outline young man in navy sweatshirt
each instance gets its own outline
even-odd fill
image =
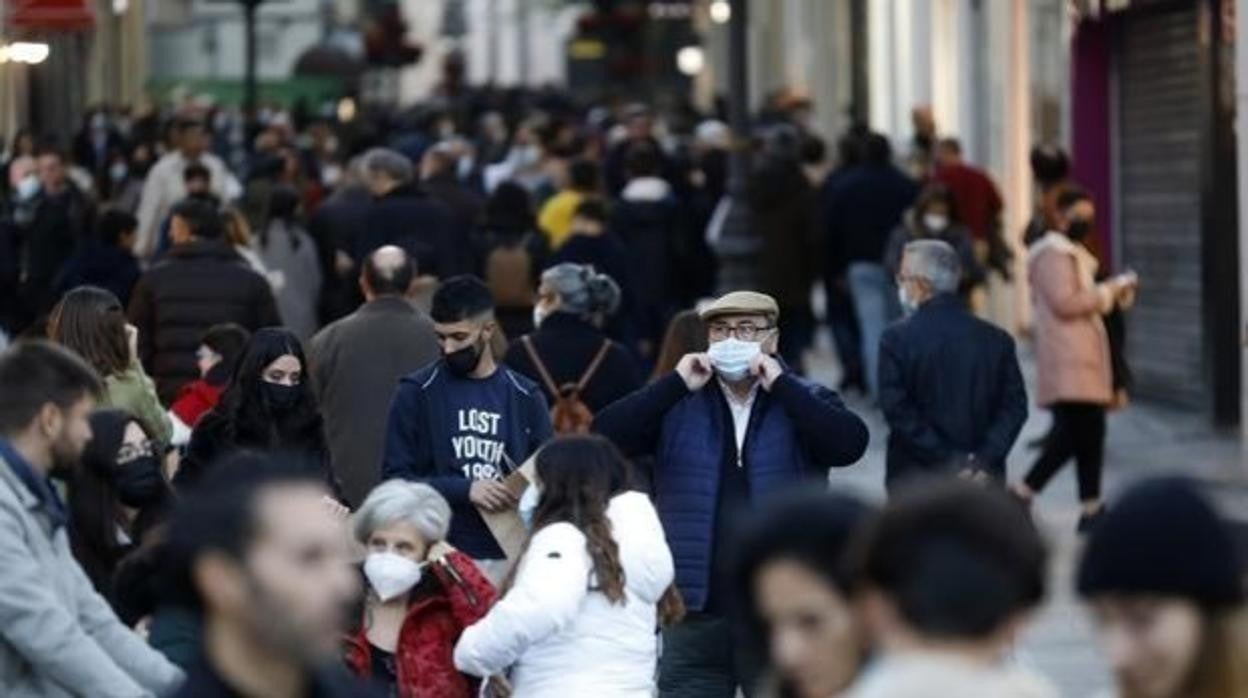
[[[491,339],[498,330],[489,289],[477,278],[464,276],[448,279],[434,295],[430,312],[442,355],[440,359],[401,380],[389,412],[381,479],[402,478],[425,482],[437,489],[450,503],[454,514],[447,542],[478,561],[491,580],[504,567],[504,554],[478,511],[500,511],[517,506],[515,498],[502,484],[502,479],[553,436],[548,407],[540,388],[528,379],[499,364],[491,349]]]

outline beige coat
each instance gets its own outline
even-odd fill
[[[1032,246],[1028,254],[1028,270],[1035,308],[1034,339],[1036,362],[1036,401],[1041,407],[1067,401],[1109,405],[1113,400],[1112,371],[1109,343],[1102,316],[1113,309],[1114,297],[1109,287],[1094,282],[1097,266],[1095,256],[1060,233],[1049,232]]]

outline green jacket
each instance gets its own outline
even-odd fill
[[[118,374],[111,375],[106,378],[106,390],[102,406],[123,409],[129,412],[140,421],[150,436],[163,445],[168,445],[172,436],[172,426],[165,408],[158,399],[154,384],[144,371],[140,363],[134,360],[128,369]]]

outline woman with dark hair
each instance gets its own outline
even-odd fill
[[[497,676],[508,670],[513,698],[584,695],[599,698],[650,698],[654,693],[657,656],[657,627],[675,618],[660,618],[660,605],[672,608],[673,560],[655,509],[645,495],[628,489],[630,467],[610,441],[598,436],[575,436],[558,439],[541,448],[536,457],[535,479],[520,502],[520,514],[532,531],[502,598],[483,619],[465,630],[455,650],[455,664],[462,672],[481,677]]]
[[[201,417],[192,434],[174,484],[179,487],[192,486],[223,457],[241,450],[285,453],[321,470],[334,493],[341,499],[340,486],[329,467],[328,449],[324,438],[322,418],[306,376],[306,357],[298,339],[291,331],[278,327],[261,328],[253,334],[237,365],[229,386],[214,409]]]
[[[846,555],[855,532],[870,512],[869,507],[853,497],[820,491],[795,493],[777,498],[757,514],[740,541],[736,575],[741,608],[746,608],[753,663],[763,662],[767,672],[758,686],[765,698],[828,698],[839,695],[851,685],[865,660],[866,648],[849,600],[852,579]]]
[[[319,257],[316,246],[299,221],[300,198],[298,192],[290,186],[275,186],[269,196],[266,222],[260,229],[257,242],[259,254],[264,266],[281,280],[275,287],[275,297],[284,325],[290,328],[301,341],[307,341],[319,327],[317,308],[322,280]]]
[[[1077,577],[1077,591],[1089,603],[1092,619],[1101,639],[1121,698],[1248,698],[1248,606],[1245,595],[1245,570],[1229,527],[1193,482],[1177,478],[1162,478],[1135,485],[1112,506],[1091,533]]]
[[[937,239],[949,243],[958,253],[962,268],[962,274],[958,292],[967,300],[972,290],[985,282],[986,274],[976,258],[970,233],[960,219],[951,190],[943,184],[933,182],[922,190],[911,209],[892,233],[886,247],[884,264],[894,278],[900,273],[902,254],[906,244],[914,240],[927,239]]]
[[[197,367],[202,377],[183,386],[170,408],[170,418],[174,424],[175,434],[174,443],[184,444],[202,415],[216,407],[234,372],[240,357],[250,338],[250,333],[243,327],[234,323],[223,323],[211,327],[203,336],[196,353]],[[177,434],[185,434],[180,440]]]
[[[162,472],[159,448],[144,429],[141,423],[124,410],[105,409],[94,412],[89,419],[94,436],[86,447],[69,483],[67,502],[70,515],[69,536],[74,555],[98,592],[115,605],[113,574],[122,558],[139,545],[163,516],[172,492]]]
[[[144,430],[163,446],[170,443],[172,426],[157,396],[154,384],[144,371],[137,357],[137,330],[127,323],[120,301],[112,292],[96,287],[84,286],[69,291],[52,311],[48,327],[49,338],[79,354],[105,379],[106,391],[99,406],[121,408],[131,413],[143,424]]]

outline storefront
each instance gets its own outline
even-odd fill
[[[1127,352],[1136,382],[1135,396],[1205,412],[1217,423],[1233,423],[1239,418],[1238,255],[1233,119],[1232,29],[1227,10],[1234,0],[1137,0],[1116,3],[1114,11],[1089,7],[1075,28],[1072,46],[1072,149],[1075,179],[1094,193],[1099,208],[1101,260],[1115,270],[1135,269],[1142,282],[1136,306],[1129,314]]]

